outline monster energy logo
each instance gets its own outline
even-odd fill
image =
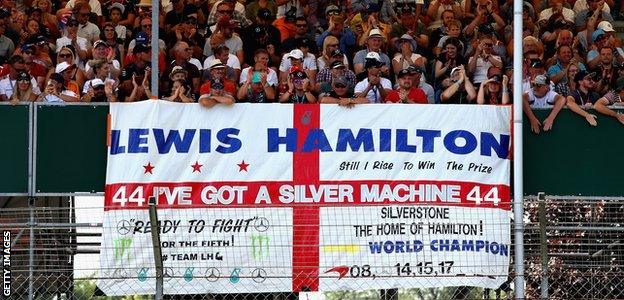
[[[133,242],[133,238],[119,238],[114,240],[114,251],[115,261],[118,261],[123,262],[124,257],[129,261],[131,258],[131,247]]]
[[[268,257],[269,251],[269,237],[264,235],[252,235],[251,237],[252,255],[255,260],[265,258],[263,257]]]

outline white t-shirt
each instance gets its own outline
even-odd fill
[[[269,72],[267,76],[267,83],[270,85],[274,86],[274,87],[278,85],[278,79],[277,74],[274,70],[269,68]],[[247,75],[251,67],[246,67],[248,68],[243,69],[240,75],[239,83],[242,84],[247,81]]]
[[[586,0],[576,0],[573,7],[573,11],[577,14],[584,10],[590,9]],[[604,3],[602,10],[603,12],[610,13],[610,8],[607,3]]]
[[[316,58],[313,54],[309,53],[307,53],[307,54],[304,58],[303,62],[303,66],[304,70],[317,70],[316,59]],[[279,68],[280,72],[288,72],[291,66],[291,62],[289,58],[288,57],[288,53],[287,53],[283,55]]]
[[[551,90],[548,91],[543,97],[539,98],[538,98],[534,95],[533,90],[531,90],[527,93],[529,97],[529,103],[532,108],[547,108],[553,106],[555,103],[555,99],[559,94]]]
[[[158,43],[159,47],[159,50],[164,52],[167,48],[165,42],[161,39],[159,39]],[[128,45],[128,50],[131,51],[136,45],[136,39],[132,39]],[[151,46],[151,39],[150,42],[147,44]]]
[[[56,53],[60,52],[61,48],[64,46],[69,46],[72,44],[71,39],[66,36],[57,39],[56,42]],[[80,50],[87,51],[88,49],[88,42],[85,38],[78,36],[76,40]],[[81,60],[77,53],[74,53],[75,57],[75,63],[80,69],[84,70],[85,68],[85,62]]]
[[[383,103],[380,93],[376,87],[371,89],[366,96],[370,103]],[[369,86],[368,78],[367,78],[357,83],[354,89],[354,93],[357,94],[363,92]],[[385,78],[380,78],[380,82],[383,88],[388,90],[392,89],[391,81]]]
[[[13,94],[14,88],[16,85],[16,80],[11,80],[10,81],[8,77],[3,78],[5,79],[0,80],[0,95],[6,95],[7,99],[10,99]],[[32,92],[38,96],[41,92],[37,84],[37,82],[35,78],[31,78],[31,80]]]
[[[240,70],[241,68],[239,60],[237,56],[230,53],[228,55],[228,59],[226,65],[234,69]],[[204,60],[203,67],[199,69],[202,70],[209,69],[209,65],[211,61],[215,59],[214,55],[211,55]]]
[[[84,85],[83,86],[82,94],[86,94],[88,91],[91,85],[91,82],[95,79],[91,79],[91,80],[86,81]],[[105,79],[105,83],[107,82],[111,82],[111,84],[114,84],[115,82],[114,80],[110,79]]]
[[[229,53],[236,55],[237,51],[243,50],[243,44],[242,40],[237,34],[233,34],[231,38],[225,40],[224,43],[229,49]],[[205,56],[209,56],[213,55],[211,43],[210,45],[210,38],[209,36],[206,40],[203,53]]]

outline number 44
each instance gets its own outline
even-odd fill
[[[493,186],[482,198],[481,195],[481,186],[475,186],[468,194],[466,198],[467,201],[475,202],[477,206],[484,202],[492,202],[494,206],[498,206],[501,201],[500,197],[499,199],[498,188]]]

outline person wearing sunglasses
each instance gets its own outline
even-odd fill
[[[22,72],[17,75],[15,88],[13,94],[9,100],[14,103],[21,102],[32,102],[37,100],[38,95],[33,92],[33,87],[32,83],[31,78],[27,73]]]
[[[333,79],[331,84],[332,90],[327,93],[322,94],[320,98],[320,103],[324,103],[337,104],[343,106],[347,108],[351,108],[358,104],[364,104],[369,103],[368,99],[362,97],[358,97],[353,94],[352,88],[349,84],[348,80],[344,76],[340,76]]]
[[[576,82],[577,88],[572,91],[570,95],[566,97],[566,103],[568,108],[585,119],[591,126],[597,126],[596,116],[585,111],[593,107],[600,97],[598,93],[595,92],[596,84],[596,78],[597,74],[588,72],[584,70],[582,70],[575,74],[574,81]]]
[[[495,54],[493,50],[494,43],[492,39],[488,37],[485,37],[480,40],[474,55],[469,58],[468,63],[467,69],[468,73],[473,74],[472,82],[476,85],[487,79],[487,71],[491,66],[495,66],[502,69],[503,65],[501,57]]]
[[[13,94],[15,89],[17,79],[19,74],[26,72],[26,68],[24,58],[19,55],[14,55],[8,60],[9,68],[9,74],[3,78],[0,82],[0,102],[4,102],[9,100]],[[33,87],[33,92],[38,95],[40,94],[40,91],[35,80],[36,79],[31,78],[31,84]]]
[[[413,86],[413,83],[411,71],[406,68],[399,71],[397,75],[399,85],[398,89],[390,91],[385,99],[386,103],[403,103],[405,104],[410,103],[427,104],[428,102],[427,98],[424,91],[417,87]]]
[[[72,53],[72,59],[75,64],[80,68],[83,69],[88,57],[88,45],[90,45],[87,39],[78,35],[78,29],[79,23],[76,19],[71,19],[67,22],[67,26],[64,33],[64,36],[56,40],[56,47],[57,55],[60,55],[62,49],[66,46],[70,46],[73,48]],[[69,58],[65,56],[64,58]]]
[[[316,97],[312,94],[311,89],[312,86],[305,72],[298,68],[294,68],[290,73],[288,77],[288,90],[280,96],[280,102],[285,103],[292,103],[296,104],[309,103],[314,103],[317,101]]]
[[[76,19],[79,23],[77,34],[81,37],[85,38],[88,42],[90,46],[99,39],[100,34],[100,30],[98,26],[93,23],[89,21],[92,11],[91,7],[88,3],[84,2],[77,2],[73,9],[73,13]]]
[[[27,44],[22,46],[21,50],[22,56],[24,59],[25,68],[26,72],[34,78],[37,82],[36,87],[42,91],[48,71],[48,69],[44,62],[36,58],[37,47],[31,44]]]

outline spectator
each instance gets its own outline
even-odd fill
[[[356,77],[354,73],[346,67],[342,61],[337,57],[331,64],[329,68],[325,68],[320,71],[317,77],[317,85],[316,90],[320,93],[327,93],[331,88],[331,84],[334,78],[339,77],[343,77],[347,80],[348,86],[353,87],[356,83]]]
[[[613,49],[607,46],[603,46],[603,47],[599,49],[600,53],[600,62],[592,71],[597,73],[599,76],[597,81],[597,85],[595,90],[600,94],[604,94],[613,89],[614,84],[618,77],[617,69],[614,66],[614,56]]]
[[[94,43],[93,48],[93,60],[102,60],[106,62],[110,66],[108,69],[109,73],[107,73],[105,77],[108,78],[117,79],[121,71],[121,65],[119,61],[115,59],[115,53],[114,49],[109,46],[104,40],[99,40]],[[85,67],[85,71],[88,77],[92,77],[92,73],[90,73],[90,63],[87,63]]]
[[[65,89],[65,80],[62,75],[57,73],[53,73],[50,77],[46,86],[43,92],[39,95],[38,101],[49,102],[75,102],[79,101],[78,95],[72,91]]]
[[[400,70],[405,69],[412,65],[418,66],[424,68],[427,62],[426,58],[419,54],[414,53],[416,45],[416,41],[408,34],[404,34],[400,39],[396,41],[395,46],[398,51],[392,60],[392,64],[394,73],[398,74]]]
[[[123,59],[126,53],[125,51],[124,44],[123,40],[119,39],[117,33],[113,24],[108,22],[104,24],[102,33],[100,36],[101,40],[104,41],[107,46],[112,50],[113,54],[113,60],[118,61],[119,65],[118,69],[120,69],[123,64]]]
[[[91,12],[92,7],[88,3],[84,2],[78,1],[73,8],[73,12],[79,24],[77,32],[77,36],[84,38],[88,41],[88,45],[91,45],[100,38],[100,30],[98,26],[90,22],[89,19]],[[101,9],[99,12],[99,16],[101,16]],[[93,0],[91,1],[98,2],[100,1]]]
[[[102,15],[102,11],[100,1],[96,0],[87,0],[90,9],[90,13],[92,12],[99,17],[103,16]],[[73,9],[74,10],[79,8],[78,5],[79,2],[86,2],[83,0],[68,0],[65,7],[69,9]],[[98,21],[101,23],[101,20]]]
[[[357,76],[365,71],[365,60],[369,55],[371,53],[376,53],[376,55],[383,64],[381,67],[381,73],[387,76],[389,74],[389,70],[391,63],[388,55],[383,52],[382,51],[381,47],[385,41],[385,39],[380,30],[375,28],[370,30],[367,37],[366,42],[366,48],[357,52],[354,57],[353,61],[354,65],[354,71]]]
[[[143,100],[149,97],[144,84],[137,88],[133,89],[134,85],[144,81],[144,77],[151,69],[151,63],[149,60],[151,57],[151,48],[147,45],[140,43],[133,48],[134,56],[134,61],[124,67],[120,76],[120,91],[118,97],[119,101],[128,101],[140,99]],[[134,97],[130,97],[132,90],[137,92]],[[127,95],[128,99],[125,99]]]
[[[34,60],[36,51],[36,46],[28,44],[22,46],[22,50],[21,52],[24,59],[26,70],[28,74],[33,77],[36,81],[36,86],[39,90],[43,89],[43,88],[47,74],[47,69],[45,65]]]
[[[113,91],[113,81],[104,81],[100,78],[96,78],[86,83],[84,88],[86,92],[82,98],[82,102],[116,102],[116,97]]]
[[[588,3],[590,7],[580,10],[577,14],[576,12],[575,24],[578,31],[582,30],[586,27],[588,18],[593,14],[601,14],[601,18],[603,21],[614,22],[613,18],[609,12],[602,9],[605,5],[605,1],[603,0],[599,1],[595,0],[590,0]]]
[[[479,84],[483,81],[487,79],[487,72],[490,67],[494,66],[500,69],[504,68],[503,67],[502,60],[497,54],[493,53],[493,42],[490,38],[485,38],[479,41],[479,45],[476,50],[474,55],[469,59],[468,64],[468,72],[473,74],[473,78],[472,82],[475,84]]]
[[[523,93],[532,90],[533,83],[532,83],[536,76],[541,75],[547,76],[544,65],[540,59],[532,59],[529,63],[529,67],[527,71],[527,75],[523,78]],[[551,90],[554,90],[554,85],[553,85]],[[548,80],[549,84],[553,83]]]
[[[397,76],[399,84],[399,88],[397,90],[393,90],[389,92],[386,98],[386,103],[412,103],[427,104],[428,102],[427,98],[423,90],[417,87],[413,86],[413,82],[412,78],[411,71],[406,68],[397,72]]]
[[[61,54],[62,49],[66,49],[65,46],[71,46],[72,48],[71,54],[73,62],[81,69],[84,70],[86,61],[88,57],[89,45],[93,44],[93,42],[89,43],[87,39],[78,35],[78,29],[79,23],[76,19],[72,19],[68,21],[64,36],[56,40],[57,56]]]
[[[531,129],[534,133],[539,134],[541,130],[547,131],[551,130],[555,119],[559,112],[564,106],[566,101],[564,97],[556,93],[550,89],[551,84],[545,75],[537,75],[532,81],[531,89],[527,92],[523,92],[523,110],[530,122]],[[547,107],[552,107],[551,113],[549,115],[543,122],[543,128],[541,123],[535,116],[531,108],[545,108]]]
[[[438,83],[444,79],[450,77],[451,73],[451,70],[458,66],[462,65],[466,65],[466,59],[460,54],[463,50],[459,40],[455,38],[449,38],[445,43],[443,47],[443,51],[435,63],[435,70],[434,72],[436,80]]]
[[[49,77],[52,73],[56,72],[55,70],[58,66],[64,62],[68,66],[75,66],[72,71],[75,71],[70,79],[74,81],[77,87],[82,86],[87,78],[85,73],[82,69],[78,68],[75,62],[74,55],[71,46],[67,46],[62,48],[57,54],[57,65],[50,69],[48,76]],[[72,90],[78,95],[80,88],[76,89]]]
[[[354,92],[357,97],[364,97],[368,99],[370,103],[384,103],[387,94],[392,88],[390,80],[382,77],[382,67],[386,65],[381,60],[379,54],[376,52],[371,52],[366,55],[365,62],[365,68],[367,72],[367,77],[361,81],[357,83],[354,89]]]
[[[215,32],[215,26],[222,17],[226,16],[233,20],[240,28],[248,27],[252,22],[245,17],[245,8],[242,4],[237,1],[227,0],[223,1],[219,1],[214,4],[208,16],[207,23],[211,32]]]
[[[71,91],[74,95],[80,95],[80,88],[84,82],[79,83],[74,79],[76,79],[77,69],[76,65],[65,62],[60,62],[55,68],[55,73],[60,74],[63,76],[64,89]]]
[[[398,22],[394,23],[391,30],[390,37],[391,37],[390,41],[393,45],[402,35],[406,34],[410,35],[416,42],[418,48],[423,49],[427,49],[429,42],[429,38],[427,34],[425,26],[420,22],[415,14],[414,8],[410,6],[403,6],[399,11],[399,18]],[[417,48],[412,49],[416,50]]]
[[[460,38],[461,32],[461,22],[454,19],[449,21],[445,31],[443,32],[443,36],[440,37],[439,41],[433,49],[433,53],[436,57],[441,53],[444,43],[450,38],[455,38],[459,40],[462,49],[466,49],[465,44]]]
[[[441,15],[442,21],[441,26],[435,29],[431,30],[429,39],[429,43],[426,47],[431,47],[438,44],[442,36],[448,35],[450,33],[449,28],[452,22],[459,20],[455,17],[455,13],[451,10],[444,10]]]
[[[242,84],[248,81],[248,75],[253,73],[253,71],[256,71],[267,74],[266,79],[267,84],[275,88],[278,84],[278,80],[277,73],[272,69],[268,67],[269,55],[267,50],[263,49],[257,49],[254,55],[254,66],[248,67],[241,71],[241,75],[239,79],[239,83]]]
[[[594,107],[595,110],[602,114],[613,117],[619,121],[620,123],[624,124],[624,114],[614,111],[606,106],[617,106],[622,107],[623,105],[622,100],[624,88],[624,78],[621,77],[616,81],[615,88],[611,90],[606,94],[595,102]]]
[[[541,11],[539,15],[539,22],[545,25],[552,16],[562,15],[565,21],[573,23],[576,18],[576,14],[573,10],[563,6],[564,0],[549,0],[549,8]]]
[[[275,99],[275,91],[268,81],[268,74],[266,70],[262,71],[254,71],[253,68],[248,68],[243,71],[247,70],[246,79],[239,89],[237,95],[240,102],[259,103],[264,103],[273,102]]]
[[[305,72],[298,68],[295,68],[289,75],[287,79],[288,85],[288,90],[280,96],[280,102],[287,103],[293,103],[297,104],[308,103],[315,103],[317,100],[315,96],[311,93],[311,89],[312,85]]]
[[[13,55],[8,62],[10,71],[8,75],[0,81],[0,102],[5,102],[11,99],[14,89],[18,75],[18,74],[26,72],[25,60],[22,56],[18,55]],[[33,92],[37,95],[39,95],[40,91],[34,78],[31,78],[31,83]]]
[[[334,78],[331,85],[332,89],[328,93],[322,94],[320,101],[322,103],[329,103],[338,104],[345,107],[350,108],[357,104],[362,104],[369,103],[369,100],[366,98],[358,96],[354,96],[353,92],[351,92],[351,87],[348,82],[348,80],[344,77],[339,76]]]
[[[433,21],[429,26],[429,30],[435,30],[443,25],[443,21],[442,16],[443,12],[449,10],[453,12],[455,18],[460,19],[463,17],[463,10],[459,3],[451,0],[433,0],[429,5],[427,12],[428,17]]]
[[[215,58],[220,60],[224,64],[226,68],[225,73],[225,77],[233,82],[237,82],[241,72],[241,67],[237,57],[229,52],[229,49],[226,45],[222,44],[213,49],[214,55],[206,58],[203,65],[204,74],[203,74],[202,78],[211,80],[210,65]]]
[[[560,82],[567,83],[567,76],[568,72],[567,68],[569,68],[572,64],[576,67],[584,70],[585,66],[581,63],[576,63],[576,61],[572,61],[573,55],[571,46],[565,45],[560,45],[557,51],[557,55],[556,64],[552,65],[548,70],[548,75],[551,80],[556,84]]]
[[[185,42],[177,42],[173,48],[174,54],[174,60],[166,69],[162,77],[161,76],[162,91],[168,91],[170,88],[172,83],[168,77],[174,67],[178,66],[187,71],[188,72],[187,81],[187,85],[191,87],[191,92],[196,94],[199,90],[200,84],[200,79],[201,75],[198,68],[193,64],[188,61],[192,56],[192,48]]]
[[[433,87],[425,81],[425,77],[423,76],[426,71],[422,68],[414,66],[411,66],[407,68],[410,72],[411,77],[412,81],[412,85],[421,89],[425,92],[427,98],[428,104],[432,104],[436,103],[435,95],[435,91]]]
[[[356,39],[355,35],[351,29],[344,27],[344,17],[337,15],[335,15],[330,18],[328,29],[323,32],[317,37],[316,42],[318,47],[321,47],[326,37],[330,35],[336,37],[339,41],[339,47],[342,52],[348,54],[352,53],[352,47],[356,44]]]
[[[164,99],[173,102],[191,103],[195,101],[194,97],[191,93],[191,88],[185,80],[179,79],[173,81],[172,88],[170,96],[164,97]]]
[[[32,7],[40,10],[41,14],[40,20],[43,25],[50,30],[50,32],[56,36],[60,36],[60,32],[58,30],[58,20],[56,16],[52,14],[52,2],[49,0],[36,0],[32,2]]]
[[[204,55],[207,56],[213,55],[212,48],[222,44],[225,44],[229,49],[232,54],[236,55],[242,65],[245,62],[244,59],[243,43],[241,38],[234,31],[238,26],[234,20],[227,16],[223,16],[219,21],[211,36],[207,38],[204,48]]]
[[[202,106],[209,108],[219,103],[226,104],[233,104],[235,101],[234,96],[237,94],[235,82],[228,79],[225,76],[226,65],[220,60],[214,59],[209,63],[208,68],[210,71],[210,79],[201,86],[199,102]]]
[[[15,45],[12,40],[5,35],[7,27],[7,25],[5,24],[0,23],[0,58],[7,58],[13,53],[15,49]]]
[[[337,38],[333,36],[327,36],[323,43],[323,50],[321,55],[317,59],[317,66],[319,70],[326,68],[330,68],[331,63],[337,59],[342,60],[344,66],[348,67],[349,63],[347,57],[343,52],[339,50],[339,42]]]
[[[582,70],[575,75],[574,80],[577,84],[577,89],[572,91],[570,96],[566,97],[567,107],[574,112],[585,118],[588,123],[593,126],[597,126],[596,116],[585,111],[593,106],[593,104],[599,99],[599,95],[593,91],[595,84],[595,80],[594,78],[596,74]]]
[[[252,19],[256,16],[258,16],[258,11],[261,9],[268,9],[271,14],[272,15],[276,15],[277,11],[277,6],[274,0],[255,0],[250,2],[246,5],[245,10],[246,18],[251,20]]]
[[[244,30],[244,33],[242,37],[243,44],[250,49],[256,49],[263,48],[270,52],[271,65],[278,65],[281,58],[281,51],[283,50],[283,46],[280,42],[281,39],[279,30],[275,26],[271,25],[271,21],[274,17],[268,9],[262,9],[258,10],[259,15],[255,18],[254,17],[255,22]],[[253,61],[253,52],[249,51],[245,53],[245,61],[249,62]]]
[[[579,64],[575,62],[571,62],[565,70],[566,76],[566,80],[561,80],[555,87],[555,92],[565,97],[569,96],[573,90],[577,88],[576,82],[574,80],[575,75],[580,71]]]
[[[174,31],[177,26],[182,24],[192,16],[196,21],[198,11],[197,7],[193,4],[189,3],[185,0],[171,0],[173,9],[165,14],[165,32],[170,33]]]
[[[308,29],[309,27],[308,22],[305,17],[297,17],[295,20],[295,35],[283,41],[281,49],[282,53],[286,53],[298,47],[299,40],[305,38],[307,41],[307,47],[311,53],[318,53],[318,47],[317,47],[313,36],[309,34]],[[339,43],[336,39],[336,45]]]
[[[123,15],[126,9],[124,5],[118,2],[115,2],[110,5],[108,9],[109,11],[109,18],[110,22],[109,23],[113,28],[116,34],[116,37],[124,41],[125,41],[128,36],[128,32],[126,26],[120,24]],[[103,28],[106,29],[106,26]]]
[[[10,102],[32,102],[37,100],[38,95],[33,92],[33,87],[32,83],[31,78],[26,72],[22,72],[17,75],[15,89],[13,93],[10,98]]]
[[[450,104],[465,104],[474,103],[477,95],[473,85],[470,81],[466,74],[464,66],[461,65],[450,71],[450,77],[442,81],[441,85],[444,90],[440,97],[441,103]]]
[[[306,78],[309,79],[310,83],[314,86],[316,82],[316,76],[317,72],[316,59],[314,55],[308,51],[308,43],[307,39],[300,39],[297,43],[298,48],[293,50],[289,53],[284,55],[279,68],[280,72],[280,78],[282,82],[286,81],[291,67],[296,66],[303,70],[307,74]]]
[[[510,98],[508,92],[508,86],[509,80],[507,76],[502,74],[502,70],[497,67],[493,66],[488,69],[487,75],[488,79],[482,82],[477,95],[477,104],[510,104]]]
[[[152,22],[151,18],[147,17],[142,17],[144,18],[139,18],[139,33],[137,33],[135,39],[131,40],[128,46],[128,51],[126,52],[131,52],[137,44],[150,44],[151,48],[152,26]],[[167,48],[166,44],[163,40],[159,38],[158,43],[158,48],[159,52],[166,52]]]
[[[90,67],[94,75],[94,79],[86,81],[82,89],[82,94],[84,95],[88,93],[91,88],[96,86],[95,82],[102,82],[102,87],[103,89],[105,84],[110,84],[111,86],[117,82],[113,79],[109,79],[109,75],[111,71],[112,65],[105,60],[100,59],[98,60],[93,60],[89,62]]]

